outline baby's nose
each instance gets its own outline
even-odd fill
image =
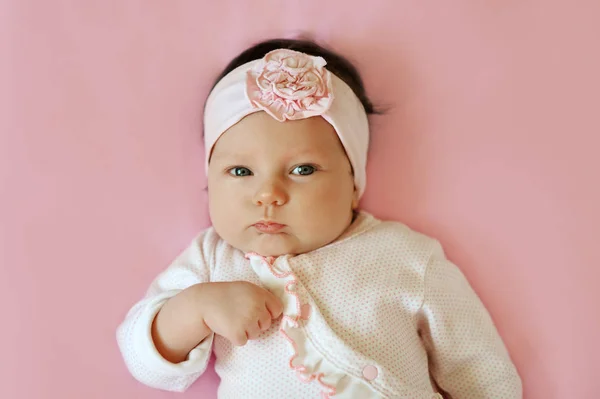
[[[273,205],[280,206],[285,204],[288,200],[288,196],[284,188],[280,185],[275,182],[267,182],[258,190],[254,197],[254,203],[258,206],[268,206]]]

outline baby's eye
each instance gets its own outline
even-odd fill
[[[300,175],[309,175],[313,174],[316,170],[316,167],[315,167],[311,165],[301,165],[294,168],[291,173],[293,174]]]
[[[233,176],[240,177],[248,176],[252,175],[252,174],[251,170],[245,167],[234,167],[230,169],[227,172]]]

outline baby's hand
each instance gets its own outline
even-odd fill
[[[258,338],[261,332],[267,330],[271,325],[272,319],[276,319],[282,314],[283,306],[280,300],[270,292],[254,284],[243,281],[231,282],[210,283],[210,293],[204,297],[208,300],[204,313],[204,322],[213,332],[224,337],[237,346],[243,346],[249,340]]]

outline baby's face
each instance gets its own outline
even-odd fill
[[[274,256],[305,253],[321,247],[335,240],[351,223],[353,210],[358,204],[350,163],[333,127],[320,116],[294,121],[279,122],[263,112],[256,112],[248,116],[225,132],[214,146],[208,169],[209,206],[211,219],[216,232],[229,244],[245,252],[255,252],[264,256]]]

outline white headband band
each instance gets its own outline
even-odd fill
[[[264,111],[279,121],[302,119],[319,115],[333,126],[345,150],[353,168],[355,185],[360,197],[366,187],[366,164],[369,139],[369,127],[366,113],[362,104],[349,86],[339,78],[324,68],[326,61],[322,58],[286,49],[278,49],[270,52],[262,59],[249,62],[233,70],[218,82],[207,99],[204,116],[205,168],[208,174],[208,161],[214,145],[220,136],[229,128],[251,113]]]

